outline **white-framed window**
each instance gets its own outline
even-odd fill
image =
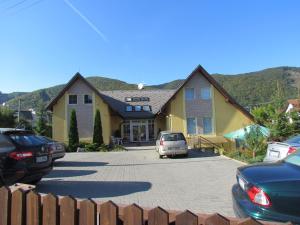
[[[188,100],[193,100],[195,97],[194,92],[194,88],[185,88],[185,99]]]
[[[129,105],[126,106],[126,111],[129,112],[133,111],[133,106]]]
[[[203,134],[211,134],[212,132],[212,118],[210,117],[204,117],[203,120]]]
[[[190,134],[197,134],[197,119],[195,118],[187,118],[187,133]]]
[[[92,99],[92,95],[86,95],[88,94],[84,95],[84,104],[92,104],[93,100]]]
[[[70,96],[69,94],[69,98],[68,101],[70,105],[76,105],[77,103],[77,95],[75,95],[71,94]]]
[[[211,99],[211,88],[209,87],[203,87],[205,88],[201,88],[200,93],[200,98],[204,100],[208,100]]]
[[[135,106],[135,111],[138,112],[142,110],[142,106],[138,105]]]
[[[147,112],[151,111],[151,106],[147,105],[145,105],[141,107],[144,109],[142,110]]]

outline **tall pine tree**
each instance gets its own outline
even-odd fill
[[[79,138],[77,124],[76,111],[73,109],[71,112],[70,122],[69,135],[69,149],[72,151],[76,151],[77,148],[79,144]]]
[[[93,139],[93,143],[100,145],[104,143],[103,142],[102,127],[100,111],[97,109],[96,111],[94,123],[94,128]]]

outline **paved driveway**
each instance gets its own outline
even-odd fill
[[[145,207],[151,207],[160,206],[166,209],[181,210],[189,209],[194,212],[213,213],[218,212],[226,216],[233,216],[231,200],[231,187],[235,182],[235,172],[237,167],[242,165],[236,162],[220,156],[211,156],[198,152],[192,151],[189,158],[175,158],[159,159],[154,150],[141,150],[137,151],[102,153],[68,153],[65,158],[56,162],[54,170],[46,177],[41,181],[37,188],[38,191],[44,193],[52,193],[60,195],[70,195],[80,198],[93,198],[97,200],[112,200],[117,203],[126,204],[136,203]]]

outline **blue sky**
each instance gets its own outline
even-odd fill
[[[92,76],[96,75],[119,79],[132,83],[158,84],[180,78],[185,78],[199,63],[210,73],[233,74],[258,70],[266,68],[285,65],[292,66],[300,66],[299,56],[300,52],[300,1],[296,0],[249,0],[245,1],[237,0],[189,0],[183,1],[163,0],[9,0],[0,0],[0,91],[4,92],[21,91],[30,91],[67,82],[79,70],[83,76]]]

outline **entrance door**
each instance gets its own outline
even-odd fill
[[[131,141],[136,142],[143,142],[148,141],[148,127],[146,122],[142,121],[137,121],[139,122],[133,122],[131,128],[132,137]]]
[[[140,141],[139,138],[140,134],[139,136],[139,125],[134,124],[133,126],[132,124],[132,135],[133,139],[132,137],[133,140],[131,141],[136,142]]]

